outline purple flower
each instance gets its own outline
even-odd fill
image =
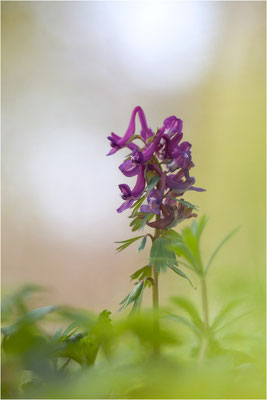
[[[162,194],[159,190],[155,189],[152,189],[149,193],[147,197],[148,203],[148,205],[143,205],[140,207],[140,211],[144,213],[153,213],[157,215],[161,214],[160,213],[160,206],[162,202]]]
[[[183,121],[175,116],[170,116],[164,120],[164,133],[170,137],[172,137],[174,134],[179,133],[182,131],[183,127]]]
[[[138,172],[138,165],[144,165],[150,160],[157,148],[163,133],[162,130],[159,130],[151,144],[141,152],[139,149],[134,149],[131,155],[131,160],[127,160],[122,163],[119,167],[119,168],[124,175],[130,177],[136,175]]]
[[[190,189],[194,184],[195,182],[195,178],[193,177],[189,177],[185,180],[183,180],[177,175],[176,175],[173,174],[166,177],[166,184],[170,189],[175,190],[175,192],[180,194],[181,195],[186,191]]]
[[[166,229],[177,224],[183,217],[188,219],[191,215],[189,209],[183,208],[171,197],[178,197],[188,190],[204,191],[204,189],[194,186],[195,182],[195,178],[189,175],[190,169],[194,166],[191,155],[191,144],[185,141],[181,142],[183,135],[182,131],[183,127],[183,121],[175,116],[171,116],[165,119],[162,127],[154,134],[152,130],[148,127],[144,112],[140,106],[136,106],[132,113],[129,125],[123,137],[121,137],[113,133],[107,138],[110,140],[112,148],[108,154],[109,155],[116,153],[120,149],[126,147],[130,149],[131,153],[119,167],[121,171],[125,176],[130,177],[137,176],[136,183],[132,191],[127,184],[119,185],[124,202],[116,211],[121,212],[131,207],[134,202],[139,199],[145,190],[146,180],[145,173],[152,171],[155,176],[161,176],[157,186],[147,192],[147,204],[141,206],[140,211],[143,213],[152,213],[160,216],[159,221],[149,222],[147,224],[152,227],[158,227],[161,229]],[[141,124],[141,130],[140,135],[135,135],[136,123],[136,116],[138,116]],[[133,141],[136,139],[143,141],[144,145],[139,147]],[[168,190],[167,194],[164,192]]]
[[[166,180],[166,174],[162,173],[160,177],[160,180],[157,186],[157,189],[151,189],[147,197],[148,203],[148,205],[142,205],[140,209],[141,212],[146,213],[153,213],[157,215],[161,214],[160,213],[160,207],[162,203]]]
[[[145,186],[145,184],[144,167],[139,166],[138,169],[139,169],[136,184],[132,191],[129,186],[126,184],[120,184],[119,187],[121,191],[121,196],[124,201],[125,199],[125,201],[117,210],[118,213],[120,213],[131,207],[131,206],[134,202],[136,200],[141,196],[144,190]]]
[[[145,140],[151,136],[152,131],[148,128],[144,112],[140,106],[136,106],[133,111],[131,117],[129,125],[126,132],[123,137],[121,137],[113,133],[107,138],[110,140],[112,149],[110,151],[107,155],[111,155],[115,153],[120,149],[126,147],[130,148],[131,150],[138,149],[138,145],[131,143],[127,143],[135,133],[135,120],[136,114],[138,114],[140,122],[142,129],[141,134],[143,138]]]
[[[168,166],[169,171],[173,172],[174,171],[179,168],[186,169],[188,169],[194,166],[193,162],[192,164],[191,151],[191,144],[188,142],[182,142],[180,145],[173,149],[171,153],[173,160]]]

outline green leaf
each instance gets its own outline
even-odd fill
[[[159,273],[161,269],[164,273],[167,269],[167,268],[177,264],[175,253],[169,248],[170,244],[170,242],[165,238],[157,238],[153,243],[151,248],[150,255],[149,265],[156,265],[156,269],[158,273]]]
[[[198,311],[192,302],[187,299],[183,297],[172,297],[170,300],[184,310],[184,311],[188,313],[191,318],[193,323],[194,323],[201,331],[203,327],[203,323],[201,319]]]
[[[163,235],[165,236],[163,237],[167,239],[172,243],[180,242],[182,240],[182,236],[179,233],[172,229],[169,229],[165,231]]]
[[[197,326],[193,323],[184,317],[174,314],[167,314],[169,315],[165,315],[161,318],[171,320],[182,323],[183,324],[191,328],[194,333],[199,337],[201,336],[201,332]]]
[[[156,175],[148,182],[147,187],[147,193],[149,193],[152,188],[156,186],[160,179],[160,176]]]
[[[216,248],[212,254],[209,260],[205,269],[205,275],[206,275],[215,257],[223,245],[238,231],[240,227],[237,227],[228,234],[220,243]]]
[[[147,241],[147,236],[144,236],[141,240],[139,246],[138,245],[138,250],[136,251],[140,252],[144,249]]]
[[[195,288],[192,283],[190,279],[189,279],[185,273],[178,268],[174,266],[169,266],[169,268],[173,270],[175,273],[188,280],[192,287],[195,289]]]
[[[151,220],[154,216],[154,214],[152,213],[147,213],[149,214],[145,214],[144,218],[141,220],[141,224],[140,225],[139,230],[143,230],[146,224],[146,222]]]
[[[222,326],[216,329],[215,329],[214,333],[218,333],[217,332],[222,330],[226,327],[242,318],[245,316],[249,315],[251,313],[251,309],[250,311],[247,311],[239,315],[227,322]]]
[[[229,312],[230,312],[238,305],[239,305],[242,300],[240,299],[235,299],[222,308],[215,318],[211,326],[212,331],[213,330],[217,328],[225,318],[226,317],[228,316]]]
[[[151,277],[152,275],[152,270],[151,266],[145,266],[135,272],[131,275],[131,280],[133,280],[137,279],[142,280],[147,277]]]
[[[4,335],[8,336],[16,332],[21,326],[35,323],[36,321],[42,318],[48,314],[53,312],[59,309],[61,307],[55,306],[45,306],[47,307],[38,308],[30,311],[25,314],[21,317],[13,324],[9,326],[5,327],[2,328],[2,333],[3,331]]]
[[[124,243],[116,249],[119,252],[123,250],[139,239],[143,237],[143,235],[136,237],[122,241],[114,242],[117,243]]]
[[[143,288],[144,284],[143,282],[139,282],[129,294],[129,295],[120,303],[124,305],[118,310],[121,311],[126,308],[126,307],[137,299],[141,293]]]
[[[132,315],[139,311],[141,307],[143,295],[144,289],[144,285],[143,285],[140,293],[136,300],[135,299],[134,304],[130,313],[130,315]]]

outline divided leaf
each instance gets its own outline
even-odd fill
[[[220,243],[216,248],[212,254],[209,260],[205,269],[205,273],[206,275],[215,257],[223,245],[237,232],[240,227],[237,227],[228,234]]]
[[[172,297],[170,300],[175,304],[181,308],[191,317],[192,321],[198,329],[202,330],[203,326],[203,323],[201,319],[198,311],[192,302],[186,298],[182,297]]]
[[[157,238],[153,243],[151,248],[150,255],[149,265],[153,265],[154,264],[156,265],[156,269],[158,273],[159,273],[161,269],[164,273],[167,269],[167,267],[171,267],[175,265],[177,265],[175,253],[170,249],[170,241],[165,238]]]
[[[118,241],[114,243],[121,243],[123,244],[116,249],[119,252],[123,250],[139,239],[143,237],[143,235],[136,237],[122,241]]]
[[[138,250],[137,250],[138,252],[142,251],[145,247],[147,240],[147,236],[144,236],[141,240],[139,246],[138,245]]]
[[[152,273],[151,266],[147,265],[149,266],[145,266],[135,272],[130,276],[132,281],[133,280],[138,279],[140,281],[148,277],[151,277],[152,275]]]
[[[139,282],[134,288],[126,297],[126,298],[119,304],[123,306],[118,310],[121,311],[127,307],[128,305],[137,300],[140,295],[142,292],[142,291],[144,284],[143,282]]]
[[[174,266],[169,266],[169,268],[173,270],[175,273],[188,280],[192,287],[195,289],[195,288],[192,283],[190,279],[189,279],[185,273],[178,268]]]

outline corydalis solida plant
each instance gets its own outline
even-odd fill
[[[183,220],[198,216],[194,211],[198,208],[182,198],[186,191],[204,191],[204,189],[195,186],[195,178],[190,175],[190,170],[194,166],[191,155],[191,144],[183,140],[183,121],[175,116],[171,116],[165,119],[161,128],[154,132],[148,127],[144,112],[141,107],[137,105],[132,113],[129,125],[123,137],[117,135],[113,132],[109,137],[111,148],[109,156],[124,148],[128,148],[131,152],[119,167],[125,177],[136,177],[136,183],[132,190],[128,184],[120,184],[121,197],[124,201],[116,211],[120,213],[130,208],[132,212],[130,216],[132,231],[143,229],[145,225],[154,228],[154,235],[149,234],[143,235],[117,243],[122,243],[118,250],[122,250],[137,240],[141,239],[138,251],[145,247],[148,235],[152,241],[149,264],[135,272],[130,278],[139,280],[136,286],[131,292],[121,303],[123,309],[134,302],[133,311],[141,306],[143,289],[147,285],[152,285],[154,310],[158,307],[158,274],[170,268],[180,276],[189,280],[187,276],[178,268],[175,254],[169,247],[169,243],[167,232]],[[136,127],[134,123],[138,115],[141,126],[141,134],[136,134]]]

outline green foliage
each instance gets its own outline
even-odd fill
[[[115,313],[111,322],[111,313],[107,310],[102,311],[99,315],[83,310],[65,307],[53,311],[53,325],[46,326],[50,317],[47,307],[23,313],[17,319],[17,310],[13,307],[8,319],[18,326],[7,335],[3,334],[2,347],[2,398],[200,398],[265,398],[264,335],[258,331],[247,335],[246,341],[238,341],[236,345],[228,348],[219,328],[223,327],[228,336],[239,333],[243,327],[248,327],[247,323],[242,324],[241,320],[236,321],[237,327],[231,324],[224,326],[237,315],[234,302],[223,307],[214,319],[214,333],[203,339],[203,325],[199,310],[189,299],[175,296],[171,301],[181,315],[170,312],[162,316],[162,311],[157,314],[144,310],[136,313],[140,308],[140,295],[132,293],[133,312],[129,315]],[[141,279],[140,283],[150,277],[151,267],[145,266],[133,274],[133,279]],[[153,354],[154,346],[160,344],[160,352],[156,358]],[[249,322],[253,325],[257,322],[255,314],[251,314]],[[200,360],[204,349],[206,354],[205,363]],[[154,333],[157,322],[160,328],[158,334]],[[130,301],[129,294],[122,304]],[[53,327],[55,323],[60,329]]]
[[[133,281],[134,279],[138,279],[139,281],[152,276],[152,273],[151,266],[147,265],[149,266],[145,266],[138,270],[130,276]]]
[[[25,284],[27,285],[22,286],[19,290],[13,293],[3,297],[1,303],[1,317],[2,321],[6,321],[10,315],[14,312],[19,313],[25,313],[27,310],[26,301],[28,297],[34,294],[45,290],[45,288],[41,286],[37,285],[29,284]]]
[[[123,244],[116,249],[119,252],[123,250],[139,239],[143,237],[143,235],[136,237],[122,241],[114,242],[117,243],[121,243]]]
[[[210,257],[210,259],[208,261],[204,273],[205,271],[205,275],[207,275],[207,273],[215,257],[224,244],[238,231],[240,227],[237,227],[226,236],[220,243],[216,248]]]
[[[175,254],[170,248],[170,242],[166,238],[162,238],[160,237],[156,239],[153,242],[150,253],[149,265],[155,265],[158,273],[162,270],[164,272],[166,271],[168,267],[172,268],[171,267],[178,264],[177,263]]]
[[[194,287],[191,281],[185,273],[181,270],[175,266],[173,265],[174,266],[169,266],[169,268],[175,272],[175,273],[184,278],[188,280],[191,286],[194,288]]]
[[[194,325],[200,331],[204,330],[203,329],[203,323],[197,309],[191,301],[186,298],[182,297],[172,297],[170,300],[176,305],[187,313],[191,319],[191,320]]]
[[[144,282],[140,281],[129,294],[123,299],[121,303],[120,302],[121,308],[118,310],[121,311],[126,308],[126,307],[132,303],[137,301],[140,296],[142,296],[144,286]]]
[[[138,248],[138,252],[141,252],[145,247],[147,240],[147,236],[144,236],[141,240],[139,245]]]
[[[2,332],[3,332],[5,336],[9,336],[16,332],[24,326],[32,324],[38,320],[42,318],[48,314],[55,311],[59,309],[59,307],[57,306],[45,306],[47,307],[38,308],[30,311],[25,314],[21,317],[13,324],[2,328]]]
[[[146,225],[146,222],[151,220],[154,216],[155,215],[151,213],[145,214],[139,212],[137,216],[134,218],[130,224],[131,228],[132,226],[132,231],[134,232],[138,230],[143,230]]]
[[[134,202],[134,203],[131,207],[132,211],[132,215],[131,213],[130,218],[136,217],[138,214],[139,209],[142,204],[146,198],[146,195],[142,196],[141,198]]]

